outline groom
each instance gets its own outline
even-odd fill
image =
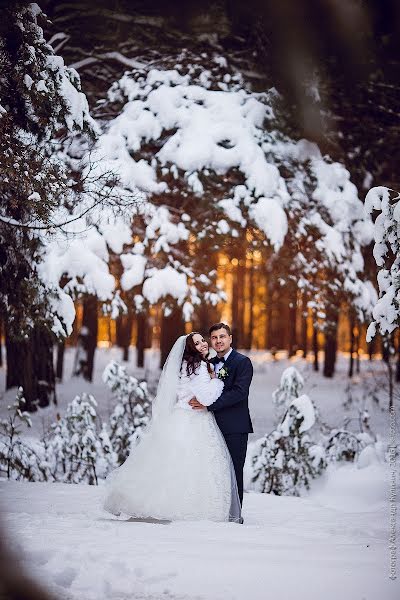
[[[224,388],[220,397],[211,406],[205,407],[195,398],[191,399],[189,403],[193,409],[197,410],[206,408],[214,413],[218,425],[224,437],[233,462],[241,505],[243,500],[243,471],[247,450],[248,434],[254,432],[249,412],[248,403],[249,388],[252,380],[253,372],[252,364],[249,358],[231,347],[232,339],[230,327],[223,323],[217,323],[210,328],[209,332],[211,345],[218,355],[211,360],[217,374],[224,382]]]

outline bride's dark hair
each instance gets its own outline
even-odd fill
[[[206,362],[208,371],[211,372],[211,366],[208,361],[207,357],[203,357],[201,353],[197,349],[195,345],[193,340],[193,336],[197,334],[203,335],[195,331],[190,333],[187,337],[183,355],[182,362],[186,361],[186,371],[188,376],[189,376],[195,373],[202,362]]]

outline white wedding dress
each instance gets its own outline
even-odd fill
[[[232,461],[228,449],[212,413],[206,410],[193,410],[188,403],[194,395],[203,405],[211,405],[223,392],[223,381],[209,376],[206,364],[202,362],[196,373],[188,378],[185,362],[180,369],[186,336],[181,336],[172,349],[162,373],[152,411],[152,419],[126,461],[106,478],[104,508],[116,516],[122,513],[133,517],[163,520],[186,520],[239,521],[241,516],[240,504]]]

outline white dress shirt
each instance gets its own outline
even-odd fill
[[[215,372],[218,374],[220,370],[224,365],[224,364],[222,361],[215,364]],[[226,354],[222,357],[226,361],[231,353],[232,352],[232,348],[230,348]],[[217,358],[219,358],[218,355]]]

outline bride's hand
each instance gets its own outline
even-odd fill
[[[216,372],[214,371],[213,370],[210,374],[210,377],[213,379],[215,379],[217,376]]]
[[[203,410],[207,408],[203,405],[194,397],[189,401],[189,405],[195,410]]]

